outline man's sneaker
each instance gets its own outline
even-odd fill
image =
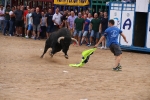
[[[89,45],[86,46],[90,47],[91,46],[91,42]]]
[[[28,39],[30,37],[26,36],[24,37]]]
[[[107,48],[108,47],[104,47],[105,51]]]
[[[85,45],[88,46],[90,44],[88,43]]]
[[[104,49],[104,46],[103,46],[99,49]]]
[[[122,68],[123,67],[119,64],[117,67],[113,68],[114,71],[120,71]]]

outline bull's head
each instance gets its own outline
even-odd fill
[[[63,53],[64,52],[66,60],[67,58],[68,60],[68,57],[67,52],[71,43],[71,41],[75,41],[78,45],[78,41],[74,38],[66,37],[59,37],[57,41],[60,45],[61,43],[62,49]],[[62,40],[64,41],[61,41]]]

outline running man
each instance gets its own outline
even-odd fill
[[[128,43],[128,41],[127,41],[125,36],[120,29],[114,26],[114,22],[115,24],[114,20],[109,20],[108,24],[109,26],[110,27],[106,29],[104,34],[105,35],[101,37],[99,41],[95,46],[95,47],[99,47],[98,46],[105,38],[106,37],[108,41],[107,42],[107,48],[108,46],[113,54],[114,54],[115,58],[115,68],[112,69],[116,71],[117,71],[121,69],[122,68],[120,64],[122,52],[119,45],[118,40],[119,33],[121,35],[126,43]]]

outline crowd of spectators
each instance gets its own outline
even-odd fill
[[[56,8],[53,12],[51,8],[50,8],[46,10],[42,11],[43,10],[38,8],[40,7],[32,8],[28,7],[30,6],[25,7],[22,5],[15,7],[6,6],[6,7],[5,11],[4,8],[1,4],[0,9],[0,22],[1,32],[5,37],[6,35],[13,36],[22,37],[36,39],[34,40],[39,40],[42,38],[48,38],[52,32],[56,31],[59,29],[64,27],[69,29],[71,33],[71,36],[77,39],[79,43],[80,46],[84,44],[88,45],[86,46],[91,46],[92,44],[96,44],[101,36],[103,35],[105,30],[108,26],[108,17],[107,12],[102,12],[94,13],[92,17],[92,15],[88,10],[76,13],[73,11],[69,11],[67,10],[63,11],[59,11],[59,8]],[[106,41],[102,41],[102,47],[100,48],[105,49],[106,47]]]

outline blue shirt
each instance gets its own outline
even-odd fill
[[[84,25],[85,23],[84,31],[89,31],[89,28],[90,20],[86,19]]]
[[[118,37],[120,33],[121,35],[122,31],[120,29],[115,26],[114,26],[107,28],[105,31],[104,36],[106,37],[107,41],[107,47],[110,47],[111,44],[119,44],[118,41]]]

